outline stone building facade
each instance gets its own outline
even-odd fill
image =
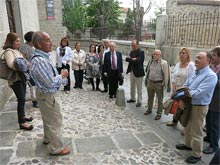
[[[60,0],[54,0],[54,18],[52,19],[47,19],[46,16],[46,5],[45,0],[37,0],[38,9],[39,15],[40,30],[45,31],[49,33],[53,44],[53,48],[54,48],[58,45],[59,45],[61,38],[66,36],[67,32],[66,28],[62,25],[63,21],[62,20],[62,1]]]
[[[21,38],[22,43],[23,41],[23,35],[28,31],[39,31],[39,30],[48,32],[51,36],[54,47],[58,45],[62,37],[66,36],[66,28],[62,24],[62,7],[61,0],[4,0],[0,0],[0,4],[1,8],[0,13],[0,42],[1,46],[0,48],[0,52],[2,52],[2,46],[5,40],[6,36],[10,31],[18,33]],[[0,79],[0,110],[4,105],[11,95],[12,91],[8,86],[7,81]],[[47,19],[46,8],[46,2],[49,2],[53,4],[54,19]]]
[[[169,61],[170,64],[173,65],[178,61],[178,51],[180,47],[186,47],[190,48],[193,59],[194,60],[195,55],[200,51],[208,51],[215,46],[220,44],[220,1],[218,0],[167,0],[166,11],[167,15],[160,15],[157,19],[156,41],[155,44],[156,47],[161,49],[163,53],[164,58]]]
[[[220,5],[220,1],[218,0],[167,0],[166,7],[166,13],[168,16],[171,15],[175,15],[191,13],[198,12],[206,12],[210,11],[219,10]]]

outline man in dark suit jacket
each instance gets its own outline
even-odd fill
[[[209,109],[206,118],[206,132],[207,136],[205,138],[204,136],[204,141],[208,142],[209,144],[209,146],[203,150],[203,153],[206,154],[211,154],[215,152],[216,152],[219,147],[220,131],[219,122],[220,124],[220,102],[219,104],[220,90],[220,47],[216,47],[211,51],[212,53],[212,59],[211,63],[212,63],[211,67],[213,71],[217,74],[218,80],[216,85],[214,91],[211,102],[209,105]]]
[[[138,97],[137,98],[137,102],[136,107],[140,107],[142,102],[142,85],[144,74],[145,76],[144,69],[144,65],[143,67],[144,59],[144,53],[139,47],[138,41],[137,40],[133,40],[131,44],[133,50],[131,51],[129,55],[126,59],[127,63],[128,61],[129,63],[126,74],[130,73],[130,85],[131,83],[130,92],[130,96],[131,96],[130,100],[126,101],[129,103],[135,102],[136,101],[135,97],[136,89],[137,87],[137,93]]]
[[[115,98],[116,96],[116,92],[118,87],[118,83],[119,79],[123,72],[122,54],[120,52],[116,51],[115,52],[116,44],[114,42],[110,42],[110,51],[105,54],[104,63],[104,76],[108,77],[109,87],[109,98]]]

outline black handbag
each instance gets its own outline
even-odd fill
[[[0,58],[0,77],[1,79],[10,80],[14,80],[16,77],[16,73],[13,69],[9,68],[5,59],[3,59],[3,57],[4,53],[8,50],[4,51]]]
[[[120,86],[123,85],[124,81],[124,76],[121,74],[120,73],[118,81]]]

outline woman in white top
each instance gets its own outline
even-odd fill
[[[67,76],[68,82],[66,86],[64,86],[64,90],[66,94],[69,94],[70,88],[70,73],[69,75],[70,71],[70,66],[69,64],[71,60],[72,62],[72,51],[70,47],[69,46],[69,42],[68,38],[64,37],[65,38],[62,38],[60,42],[60,46],[56,48],[56,66],[59,73],[59,75],[62,69],[67,69],[68,71],[68,78]]]
[[[195,70],[195,66],[194,62],[191,61],[191,57],[190,52],[188,48],[182,47],[184,48],[180,48],[179,53],[179,62],[175,65],[174,72],[172,75],[172,88],[173,92],[180,87],[182,87],[187,78],[191,76],[191,75]],[[178,121],[176,118],[177,110],[173,117],[173,120],[168,122],[167,125],[168,126],[173,126],[177,125]]]

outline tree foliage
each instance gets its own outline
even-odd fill
[[[63,15],[63,22],[64,26],[66,26],[69,31],[73,33],[77,30],[84,31],[85,27],[86,20],[85,19],[85,8],[83,4],[82,0],[64,0],[62,1],[63,5],[63,11],[62,9]]]
[[[124,25],[123,23],[122,32],[122,37],[128,37],[129,35],[133,35],[135,34],[134,27],[134,17],[133,10],[132,12],[130,8],[129,7],[125,21]]]
[[[119,18],[120,14],[120,10],[119,3],[117,0],[87,0],[86,3],[86,13],[87,23],[88,27],[104,27],[115,28],[119,25],[120,21]]]

